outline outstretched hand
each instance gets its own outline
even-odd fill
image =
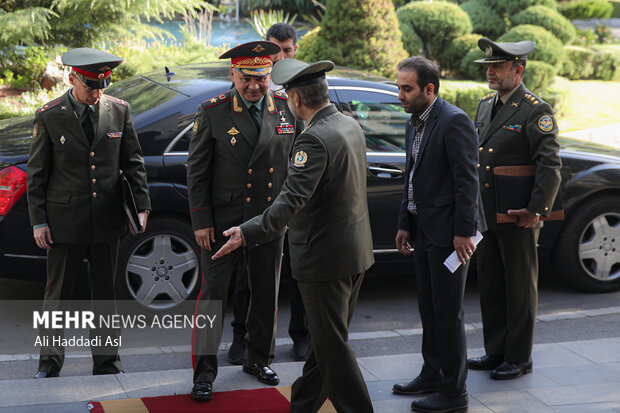
[[[240,247],[245,244],[242,231],[241,231],[240,227],[236,226],[229,229],[223,232],[223,236],[229,236],[230,238],[210,259],[215,260],[234,251]]]

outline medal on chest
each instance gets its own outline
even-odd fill
[[[276,126],[276,130],[279,135],[286,134],[293,134],[295,133],[295,129],[294,124],[289,123],[286,118],[285,112],[283,111],[279,111],[279,122]]]

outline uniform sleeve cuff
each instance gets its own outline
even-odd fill
[[[46,227],[49,225],[47,223],[43,223],[43,224],[34,225],[33,228],[33,230],[35,230],[39,228]]]

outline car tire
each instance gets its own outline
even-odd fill
[[[146,232],[133,236],[129,233],[121,239],[115,289],[118,300],[129,300],[135,303],[134,307],[151,312],[156,312],[176,308],[186,301],[195,299],[201,284],[200,249],[196,243],[190,224],[184,220],[173,218],[156,218],[148,221]]]
[[[555,262],[561,277],[566,277],[571,284],[578,289],[585,292],[611,292],[620,290],[620,198],[615,196],[603,196],[588,200],[572,213],[567,220],[557,242],[555,252]]]

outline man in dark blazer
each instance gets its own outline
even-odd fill
[[[90,294],[95,303],[105,300],[114,300],[114,282],[120,236],[127,230],[123,212],[119,169],[124,172],[133,190],[139,212],[139,221],[144,232],[150,205],[146,174],[140,146],[134,128],[128,103],[102,93],[110,82],[111,71],[121,63],[122,59],[107,52],[86,48],[79,48],[65,52],[61,61],[72,68],[69,78],[72,88],[67,93],[39,108],[35,113],[34,130],[27,170],[27,193],[29,213],[36,243],[41,248],[47,249],[47,280],[44,310],[59,310],[64,308],[61,300],[71,300],[83,260],[88,259]],[[34,378],[57,377],[64,361],[64,348],[60,346],[44,346],[41,350],[38,371]],[[94,365],[93,374],[119,373],[122,369],[116,346],[92,348]],[[62,335],[62,331],[46,331],[46,335]],[[98,331],[116,337],[119,331]]]
[[[413,114],[406,127],[406,162],[405,185],[396,238],[397,248],[405,255],[412,254],[409,240],[413,240],[413,252],[423,333],[422,352],[424,363],[421,373],[409,383],[393,385],[394,393],[407,395],[438,392],[412,403],[411,410],[423,412],[442,412],[465,411],[469,405],[465,383],[467,374],[466,363],[466,347],[463,314],[463,298],[469,260],[476,248],[472,237],[485,227],[477,180],[476,165],[478,160],[477,141],[473,123],[462,110],[442,100],[439,96],[439,71],[435,64],[423,57],[413,57],[401,61],[398,66],[397,84],[399,88],[399,97],[406,111]],[[452,274],[444,264],[444,260],[455,250],[462,265]]]
[[[275,66],[273,77],[275,83],[284,85],[289,96],[289,104],[296,118],[305,120],[308,125],[295,141],[288,176],[277,199],[263,214],[223,233],[231,239],[212,258],[223,259],[242,245],[261,245],[288,226],[292,274],[297,281],[306,311],[310,333],[310,347],[302,375],[292,385],[291,413],[313,413],[318,411],[328,397],[339,413],[366,413],[374,411],[366,386],[352,349],[348,343],[348,329],[365,271],[374,263],[366,193],[366,155],[364,134],[355,120],[342,114],[330,103],[325,72],[335,67],[331,61],[321,61],[310,65],[294,59],[284,59]]]
[[[223,54],[220,58],[231,58],[231,75],[235,88],[225,93],[207,100],[198,107],[194,127],[194,136],[190,144],[188,163],[188,189],[191,219],[197,242],[203,250],[202,259],[203,281],[197,307],[201,312],[201,306],[220,302],[222,314],[225,310],[230,281],[237,263],[247,267],[251,296],[247,318],[246,353],[243,371],[253,375],[264,384],[277,385],[280,379],[269,366],[274,357],[278,288],[284,231],[274,234],[262,245],[238,251],[217,262],[211,261],[209,252],[222,246],[225,242],[222,231],[260,214],[273,203],[286,177],[288,156],[299,127],[288,108],[286,94],[282,92],[273,93],[268,89],[272,64],[270,56],[280,50],[278,45],[265,41],[255,41],[240,45]],[[217,374],[217,351],[222,337],[222,324],[214,330],[200,329],[194,332],[193,349],[194,383],[192,397],[199,400],[209,400],[212,396],[212,384]]]
[[[497,92],[487,96],[479,103],[474,123],[479,135],[480,164],[479,169],[480,189],[487,221],[489,228],[479,246],[478,259],[478,275],[485,347],[486,355],[468,361],[468,368],[480,370],[491,370],[490,377],[496,379],[512,379],[532,371],[531,355],[534,335],[537,301],[538,259],[536,246],[541,225],[540,217],[550,215],[561,180],[560,174],[561,162],[559,155],[558,129],[550,105],[530,92],[521,81],[526,64],[526,56],[535,49],[535,44],[530,41],[514,43],[496,43],[482,37],[478,43],[487,56],[476,63],[486,64],[489,87]],[[493,168],[500,166],[536,166],[534,182],[526,208],[508,210],[507,213],[516,217],[515,223],[496,223],[496,184],[493,178]]]

